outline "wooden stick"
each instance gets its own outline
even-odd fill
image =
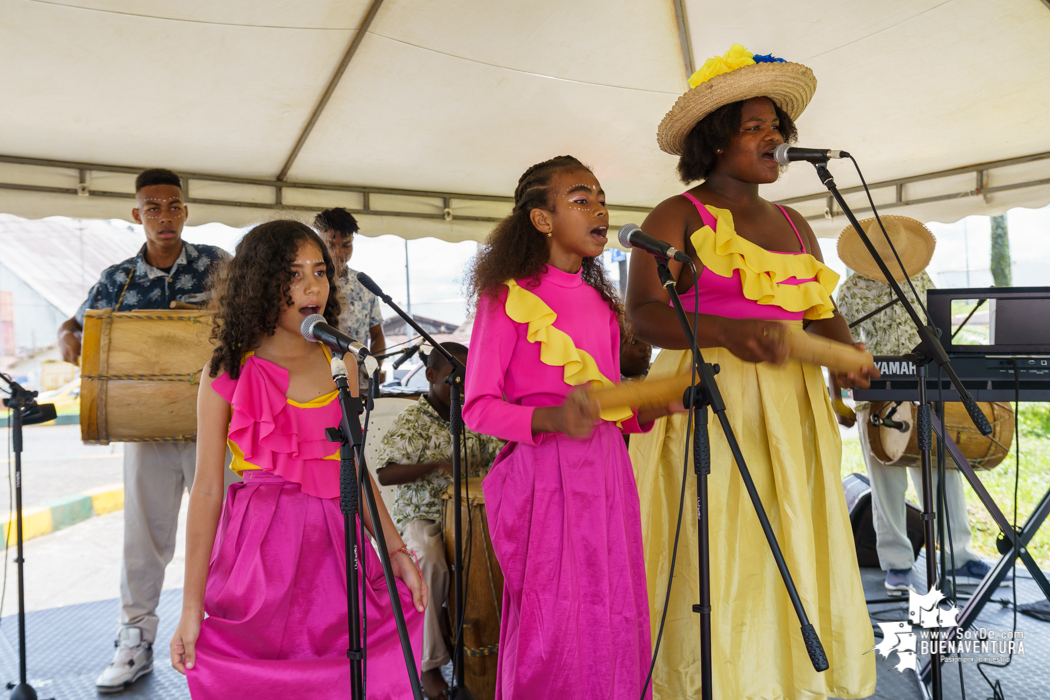
[[[590,395],[592,409],[596,412],[602,408],[610,409],[625,406],[643,408],[663,407],[674,401],[682,399],[684,391],[690,386],[691,372],[655,380],[629,381],[613,387],[592,391]],[[828,367],[831,371],[860,373],[864,367],[873,365],[872,355],[849,345],[799,330],[790,332],[786,338],[790,357],[804,363]]]
[[[789,353],[790,357],[804,363],[823,366],[834,372],[850,372],[860,374],[863,368],[873,366],[873,358],[871,354],[846,344],[799,330],[788,333]]]
[[[626,406],[644,408],[663,407],[676,400],[682,400],[684,391],[690,386],[691,373],[684,373],[679,375],[655,380],[628,381],[613,387],[592,391],[590,395],[592,409],[596,412],[603,408],[616,408]]]

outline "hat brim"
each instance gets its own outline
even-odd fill
[[[716,76],[689,90],[679,98],[658,127],[657,139],[660,149],[672,155],[681,155],[686,138],[695,125],[718,108],[731,103],[761,96],[768,97],[794,120],[801,115],[812,98],[818,82],[809,68],[801,64],[785,62],[781,63],[759,63],[747,66]]]
[[[925,270],[931,261],[936,245],[936,238],[928,228],[920,222],[909,217],[884,215],[880,217],[883,221],[894,220],[900,222],[908,236],[906,246],[895,246],[909,278]],[[851,270],[864,276],[885,283],[889,283],[852,225],[849,225],[840,233],[837,244],[838,257]],[[885,261],[895,281],[902,282],[906,279],[896,260],[891,257]],[[867,232],[871,223],[875,221],[873,217],[858,222]],[[883,237],[882,231],[876,226],[874,232],[868,235],[875,241],[875,236]]]

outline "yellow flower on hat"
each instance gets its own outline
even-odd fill
[[[688,82],[690,87],[693,88],[719,75],[730,72],[742,67],[755,64],[754,54],[738,43],[734,43],[728,51],[722,56],[716,56],[709,59],[691,76]]]

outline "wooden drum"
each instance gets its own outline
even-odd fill
[[[82,344],[80,421],[83,441],[90,444],[107,444],[111,442],[193,442],[196,437],[196,402],[201,370],[212,354],[210,339],[213,315],[208,312],[164,309],[117,312],[104,309],[86,311]]]
[[[975,470],[988,470],[996,467],[1006,458],[1012,444],[1015,416],[1008,404],[995,402],[977,402],[992,426],[993,432],[987,437],[980,434],[972,423],[962,403],[949,401],[945,406],[944,422],[946,430]],[[917,433],[915,429],[916,410],[914,405],[904,401],[891,417],[895,420],[908,423],[909,427],[906,432],[869,423],[865,426],[873,456],[889,466],[916,467],[921,466],[921,458],[917,444]],[[871,415],[886,417],[892,408],[893,402],[873,402],[871,406]],[[945,462],[948,468],[958,468],[949,454]],[[933,439],[934,460],[938,441],[935,433]]]
[[[462,555],[465,574],[464,663],[464,684],[478,700],[493,700],[495,691],[501,608],[504,579],[496,559],[490,540],[481,478],[470,478],[465,481],[461,502],[463,547]],[[452,501],[454,490],[450,485],[443,496],[443,532],[447,562],[451,572],[454,562],[454,525]],[[450,579],[448,606],[453,627],[456,619],[454,584]]]

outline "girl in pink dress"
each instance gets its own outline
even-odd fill
[[[477,306],[467,370],[464,418],[470,429],[510,441],[483,482],[493,547],[505,577],[496,690],[496,700],[533,700],[537,698],[639,699],[651,659],[649,620],[637,491],[621,432],[638,432],[639,425],[669,412],[671,407],[636,416],[627,408],[592,414],[585,391],[618,382],[621,308],[598,259],[607,241],[608,218],[603,191],[593,174],[575,158],[562,156],[531,167],[518,182],[513,213],[497,226],[474,262],[469,284]]]
[[[341,309],[332,289],[334,269],[326,247],[312,230],[297,221],[275,221],[255,227],[242,240],[217,286],[216,349],[202,373],[198,401],[197,469],[188,513],[186,570],[182,615],[171,643],[171,664],[187,676],[193,698],[350,698],[344,524],[339,505],[339,445],[326,441],[325,429],[339,424],[341,415],[326,349],[303,338],[298,327],[305,316],[319,312],[335,326]],[[361,543],[367,656],[367,697],[387,700],[412,697],[410,684],[379,559],[369,543]],[[417,663],[428,592],[381,499],[377,505]],[[227,444],[233,455],[232,467],[245,481],[231,486],[223,506],[223,467]],[[364,525],[372,533],[375,527],[365,512]]]

